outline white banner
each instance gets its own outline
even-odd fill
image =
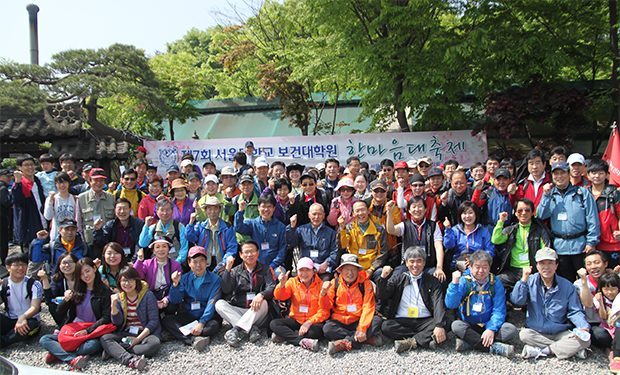
[[[255,155],[264,155],[269,163],[278,160],[288,164],[294,161],[307,166],[313,166],[324,161],[328,158],[337,158],[343,166],[348,157],[357,156],[363,161],[368,162],[371,168],[376,168],[382,159],[390,159],[394,161],[418,159],[424,156],[430,157],[436,166],[452,158],[467,167],[476,162],[484,162],[487,157],[487,140],[484,131],[473,136],[470,130],[453,131],[396,133],[380,133],[325,136],[274,137],[254,138],[234,138],[203,140],[175,141],[148,141],[143,143],[147,151],[147,157],[158,169],[161,175],[165,175],[165,171],[170,165],[179,164],[183,155],[191,152],[197,165],[201,166],[207,160],[214,161],[218,169],[231,164],[234,154],[239,151],[243,151],[246,140],[252,140],[256,148]]]

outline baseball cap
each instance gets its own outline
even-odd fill
[[[201,246],[193,246],[193,247],[189,249],[188,257],[191,258],[193,258],[200,255],[205,256],[203,257],[208,258],[207,255],[205,248]]]
[[[545,260],[550,260],[557,261],[558,257],[556,252],[552,249],[548,247],[545,247],[540,249],[536,252],[535,257],[536,262],[539,262]]]
[[[87,163],[82,166],[82,172],[88,172],[93,169],[93,165],[91,163]]]
[[[59,223],[59,228],[76,227],[77,229],[77,223],[75,220],[71,219],[65,219]]]
[[[267,161],[264,157],[259,157],[254,161],[254,165],[256,168],[265,167],[269,167],[269,163]]]
[[[439,176],[443,176],[443,171],[441,168],[437,167],[434,167],[429,170],[428,175],[429,179],[430,177]]]
[[[179,167],[175,164],[173,165],[172,165],[168,167],[166,172],[168,173],[175,172],[179,173]]]
[[[145,154],[147,153],[147,151],[145,147],[143,146],[138,146],[136,149],[137,152],[141,152]]]
[[[212,206],[220,206],[223,204],[214,196],[208,196],[205,201],[204,200],[201,204],[201,207]]]
[[[418,167],[420,163],[425,163],[431,166],[432,166],[433,163],[431,158],[429,157],[423,157],[417,160]]]
[[[310,173],[305,173],[300,177],[300,181],[303,181],[305,179],[310,178],[315,182],[317,181],[316,176],[314,174]]]
[[[239,184],[242,184],[244,182],[254,182],[253,177],[247,174],[243,174],[239,179]]]
[[[247,147],[251,147],[254,148],[254,145],[252,141],[246,141],[245,144],[246,149]]]
[[[180,164],[181,168],[182,168],[189,165],[193,165],[193,162],[192,161],[188,159],[184,159]]]
[[[417,161],[415,160],[410,160],[406,162],[409,169],[413,169],[417,168]]]
[[[89,173],[91,179],[106,179],[106,177],[102,168],[92,168]]]
[[[363,269],[363,267],[358,263],[358,259],[357,255],[353,254],[350,254],[346,253],[348,254],[343,254],[341,257],[341,262],[337,269],[341,269],[344,265],[352,265],[358,267],[359,269]]]
[[[567,162],[569,166],[575,163],[579,163],[585,165],[585,159],[583,155],[579,153],[574,153],[568,156]]]
[[[349,178],[342,178],[338,183],[336,189],[335,187],[335,191],[339,191],[342,187],[348,187],[354,189],[354,185],[353,181]]]
[[[165,236],[158,236],[154,238],[154,240],[149,244],[148,248],[153,248],[156,243],[167,243],[169,247],[172,247],[173,246],[172,242],[169,237]]]
[[[382,189],[386,191],[387,191],[387,187],[384,181],[378,179],[373,181],[372,181],[370,185],[370,190],[374,191],[376,189]]]
[[[236,176],[236,174],[233,167],[229,166],[224,166],[226,167],[223,167],[220,173],[220,176],[227,175],[232,176]]]
[[[570,171],[569,170],[569,164],[566,162],[557,162],[552,164],[551,171],[552,172],[558,169],[560,169],[566,172]]]
[[[396,162],[394,166],[394,170],[401,169],[408,169],[409,167],[407,163],[407,162],[401,160],[401,161]]]
[[[494,177],[497,178],[501,177],[510,178],[511,176],[510,172],[505,168],[500,168],[496,170],[494,174]]]
[[[307,257],[302,257],[304,258],[299,259],[297,263],[297,270],[299,270],[303,268],[312,269],[314,269],[314,263],[311,258]]]
[[[420,174],[414,174],[409,180],[409,184],[411,185],[415,183],[420,183],[424,184],[425,182],[425,177]]]
[[[187,176],[187,181],[192,181],[190,180],[196,179],[200,180],[200,176],[195,172],[189,172]]]
[[[320,171],[320,170],[324,170],[326,166],[325,163],[322,162],[315,165],[315,167],[316,169]]]
[[[208,182],[212,182],[216,184],[220,183],[216,175],[212,174],[208,174],[204,179],[204,184],[207,184]]]

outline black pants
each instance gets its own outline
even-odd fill
[[[333,341],[344,339],[350,341],[354,349],[358,349],[361,347],[361,343],[357,342],[354,337],[358,325],[358,321],[352,323],[347,325],[338,321],[330,319],[326,321],[323,327],[323,332],[326,339]],[[366,333],[367,338],[370,338],[380,333],[381,325],[382,321],[380,317],[374,316],[370,326]]]
[[[557,270],[557,274],[567,279],[571,282],[575,281],[577,276],[577,270],[584,267],[584,255],[582,252],[581,254],[569,255],[559,255],[559,264]]]
[[[179,328],[197,319],[188,313],[181,313],[176,315],[167,315],[162,321],[162,327],[171,334],[174,338],[187,344],[190,343],[192,337],[191,335],[187,337],[182,334]],[[212,319],[206,322],[200,335],[201,336],[215,336],[218,332],[221,326],[220,322],[214,319]]]
[[[323,324],[321,323],[311,325],[307,333],[303,336],[298,335],[301,324],[295,320],[287,317],[288,318],[275,319],[270,322],[270,329],[277,335],[285,339],[287,343],[298,346],[302,338],[322,339],[323,335]]]
[[[605,329],[601,327],[596,325],[591,325],[591,344],[596,347],[604,349],[612,347],[613,340],[611,336]]]
[[[397,318],[385,320],[382,324],[381,329],[384,335],[395,340],[399,340],[412,337],[416,340],[417,344],[422,347],[427,348],[431,341],[435,325],[433,317],[426,318]]]
[[[14,328],[18,320],[9,318],[3,314],[0,314],[0,348],[3,348],[17,342],[24,341],[37,335],[40,329],[40,321],[34,318],[31,318],[27,320],[28,327],[30,328],[29,332],[23,336],[16,332]]]

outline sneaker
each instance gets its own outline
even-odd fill
[[[274,332],[273,332],[271,336],[271,341],[276,344],[280,344],[284,342],[285,341],[283,337],[279,336]]]
[[[456,339],[456,343],[455,348],[457,352],[462,352],[467,351],[472,349],[471,345],[470,345],[465,341],[457,337]]]
[[[350,351],[352,348],[352,344],[350,341],[343,339],[335,341],[330,341],[328,344],[328,355],[332,355],[339,352],[346,351]]]
[[[514,346],[512,345],[506,344],[499,342],[494,342],[490,347],[490,353],[502,356],[509,358],[513,356],[514,354]]]
[[[610,372],[614,373],[615,374],[619,374],[620,372],[620,357],[615,357],[613,356],[613,352],[610,352],[610,357],[609,368]]]
[[[384,340],[382,335],[381,334],[377,334],[379,335],[376,335],[367,339],[366,343],[369,345],[377,347],[380,347],[384,345]]]
[[[110,358],[111,356],[105,351],[107,350],[102,350],[101,356],[101,360],[105,360],[104,361]]]
[[[144,356],[144,355],[140,356],[135,356],[129,361],[128,366],[128,367],[132,369],[137,369],[138,371],[142,371],[146,368],[147,362]]]
[[[587,354],[586,349],[582,349],[576,353],[575,356],[575,357],[579,359],[584,360],[587,358]]]
[[[319,343],[317,339],[303,338],[300,342],[300,347],[301,347],[308,350],[313,352],[317,352],[319,348]]]
[[[70,367],[71,365],[72,370],[80,370],[84,369],[87,365],[88,361],[88,356],[81,356],[81,355],[76,357],[69,362]]]
[[[236,348],[240,346],[242,341],[242,338],[240,333],[238,329],[234,327],[233,327],[225,333],[224,338],[227,343],[232,347]]]
[[[413,349],[417,348],[417,341],[413,338],[408,338],[410,339],[396,340],[394,344],[394,348],[397,354],[399,354],[409,350],[413,350]]]
[[[50,352],[47,352],[44,358],[45,363],[49,365],[59,362],[60,362],[60,360]]]
[[[210,343],[210,337],[202,337],[198,336],[200,337],[195,337],[192,343],[192,346],[196,351],[201,352],[205,350],[206,348]]]
[[[261,334],[260,329],[254,326],[253,325],[249,333],[249,342],[254,343],[258,341],[261,337]]]
[[[523,350],[520,356],[524,359],[535,359],[535,360],[541,357],[547,357],[547,355],[543,353],[542,353],[541,349],[538,348],[533,346],[528,345],[524,345]]]

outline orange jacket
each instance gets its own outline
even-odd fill
[[[323,281],[315,275],[308,289],[300,280],[299,277],[289,278],[282,288],[279,283],[274,290],[274,299],[282,301],[291,299],[291,304],[289,317],[295,319],[298,323],[302,324],[309,320],[313,324],[324,322],[329,316],[329,309],[320,306],[320,293]],[[305,312],[300,312],[300,306],[305,306],[309,309]]]
[[[335,279],[331,281],[331,285],[325,297],[321,301],[322,306],[332,311],[331,318],[347,325],[358,321],[357,331],[366,332],[370,326],[375,312],[375,295],[372,283],[368,278],[366,272],[360,270],[357,280],[349,287],[340,275],[336,275],[339,280],[338,290],[336,290],[335,283]],[[364,294],[363,296],[358,284],[364,284]],[[348,305],[355,306],[355,311],[348,311]]]

